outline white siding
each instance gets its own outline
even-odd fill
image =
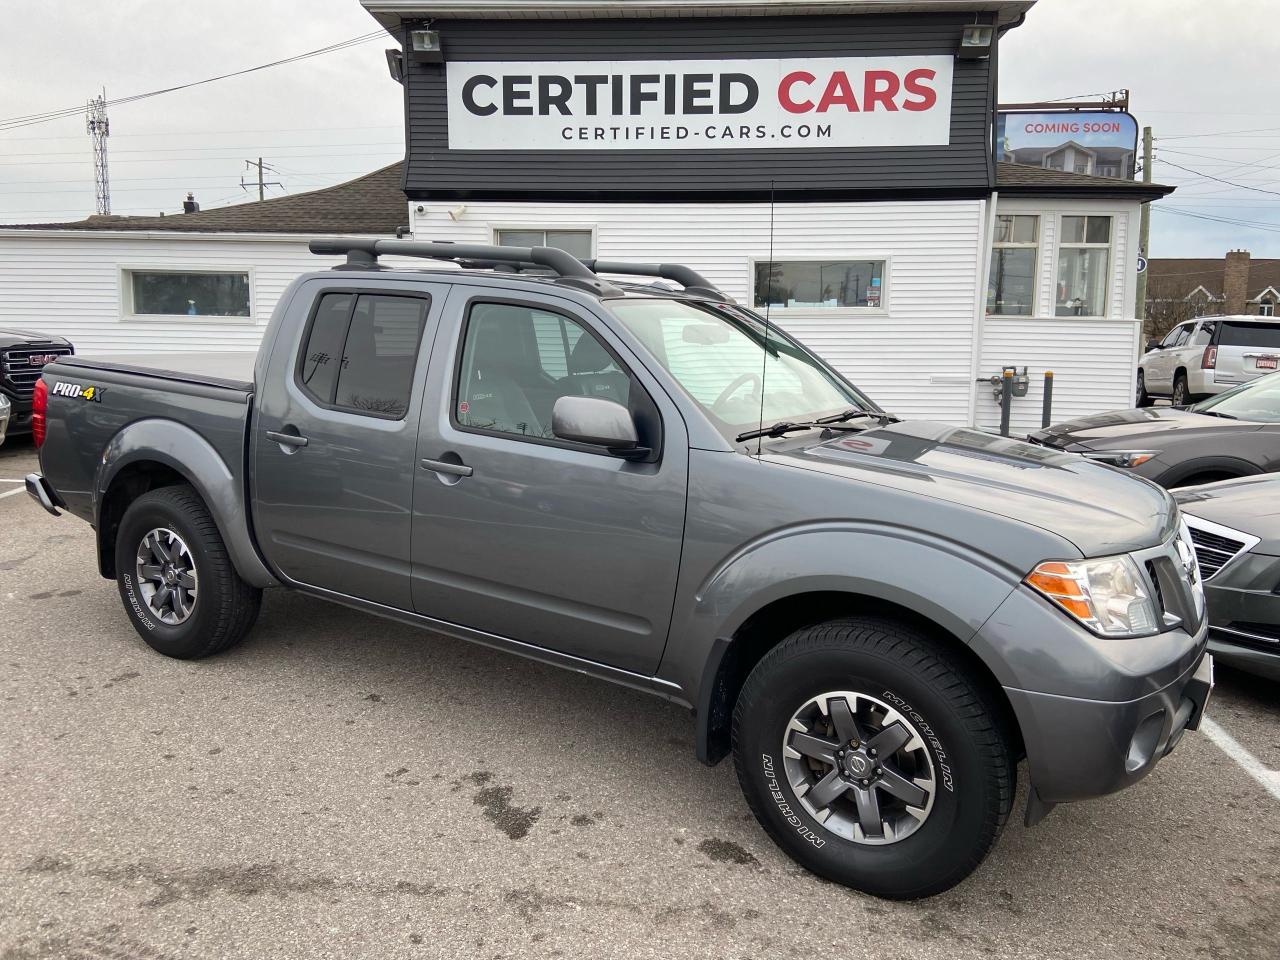
[[[69,337],[80,353],[182,353],[255,351],[271,312],[285,287],[301,273],[327,266],[341,258],[316,257],[306,250],[306,238],[253,239],[224,235],[213,236],[36,231],[0,231],[0,324]],[[225,268],[250,272],[252,315],[248,318],[162,318],[141,320],[124,318],[121,285],[122,268]]]
[[[901,415],[964,423],[968,417],[974,326],[974,309],[985,222],[983,201],[924,201],[893,203],[778,203],[774,211],[773,259],[887,259],[885,310],[850,312],[796,309],[772,312],[771,319],[823,355],[884,407]],[[472,202],[461,208],[455,204],[409,204],[415,239],[491,243],[495,229],[518,227],[594,227],[598,259],[687,263],[740,302],[749,303],[752,263],[770,258],[770,209],[768,204],[571,204]]]
[[[1031,381],[1029,396],[1012,401],[1011,432],[1016,435],[1040,428],[1045,371],[1055,373],[1052,420],[1057,422],[1106,410],[1131,406],[1142,323],[1132,317],[1136,287],[1136,252],[1134,242],[1141,208],[1138,203],[1016,200],[998,199],[997,213],[1040,214],[1041,230],[1038,267],[1037,316],[1030,318],[986,317],[982,324],[980,376],[998,374],[1004,365],[1027,366]],[[1102,214],[1114,217],[1108,316],[1102,319],[1057,318],[1054,314],[1059,225],[1063,215]],[[999,406],[986,384],[978,388],[976,424],[985,429],[998,429],[1000,418]]]

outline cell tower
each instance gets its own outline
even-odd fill
[[[96,212],[101,215],[110,213],[110,199],[107,148],[107,139],[109,135],[109,123],[104,90],[101,96],[88,100],[86,110],[86,129],[92,139],[93,148],[96,202]]]

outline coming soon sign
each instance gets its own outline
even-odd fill
[[[949,56],[721,60],[447,63],[449,147],[455,150],[620,150],[790,148],[945,145],[949,143],[954,58]]]

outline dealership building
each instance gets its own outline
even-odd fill
[[[1000,39],[1034,7],[1031,1],[916,0],[912,2],[561,0],[361,0],[404,50],[391,64],[403,83],[406,125],[404,181],[410,228],[416,239],[561,245],[580,255],[615,260],[686,263],[823,354],[885,407],[900,414],[995,427],[1000,413],[989,385],[978,383],[1008,365],[1027,366],[1033,390],[1013,407],[1015,428],[1039,425],[1039,380],[1046,369],[1056,373],[1055,418],[1130,404],[1140,336],[1135,307],[1140,205],[1168,193],[1168,188],[1078,173],[1056,153],[1038,167],[996,163],[993,146]]]
[[[400,47],[387,57],[405,104],[406,157],[393,184],[385,171],[328,192],[164,218],[118,217],[0,231],[0,320],[70,336],[91,349],[108,343],[115,352],[171,352],[182,343],[247,350],[255,345],[288,271],[306,266],[305,234],[411,235],[421,240],[560,246],[582,257],[687,264],[821,353],[886,408],[900,415],[995,428],[1000,414],[987,379],[1010,365],[1029,369],[1031,392],[1013,403],[1014,430],[1039,426],[1041,374],[1055,372],[1054,419],[1130,404],[1141,337],[1135,314],[1140,209],[1170,188],[1097,174],[1103,166],[1132,163],[1103,152],[1062,113],[1064,150],[1043,149],[1018,164],[997,162],[996,95],[1001,38],[1019,26],[1035,0],[709,0],[360,0]],[[234,315],[206,315],[214,286],[239,298]],[[334,207],[342,195],[400,213],[373,217]],[[160,300],[157,290],[195,316],[146,314],[138,306]]]

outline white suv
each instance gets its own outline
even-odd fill
[[[1149,342],[1146,354],[1139,360],[1136,383],[1136,406],[1150,406],[1154,397],[1169,397],[1174,405],[1182,405],[1212,395],[1276,370],[1280,364],[1280,318],[1243,315],[1239,316],[1204,317],[1175,326],[1159,343]]]

